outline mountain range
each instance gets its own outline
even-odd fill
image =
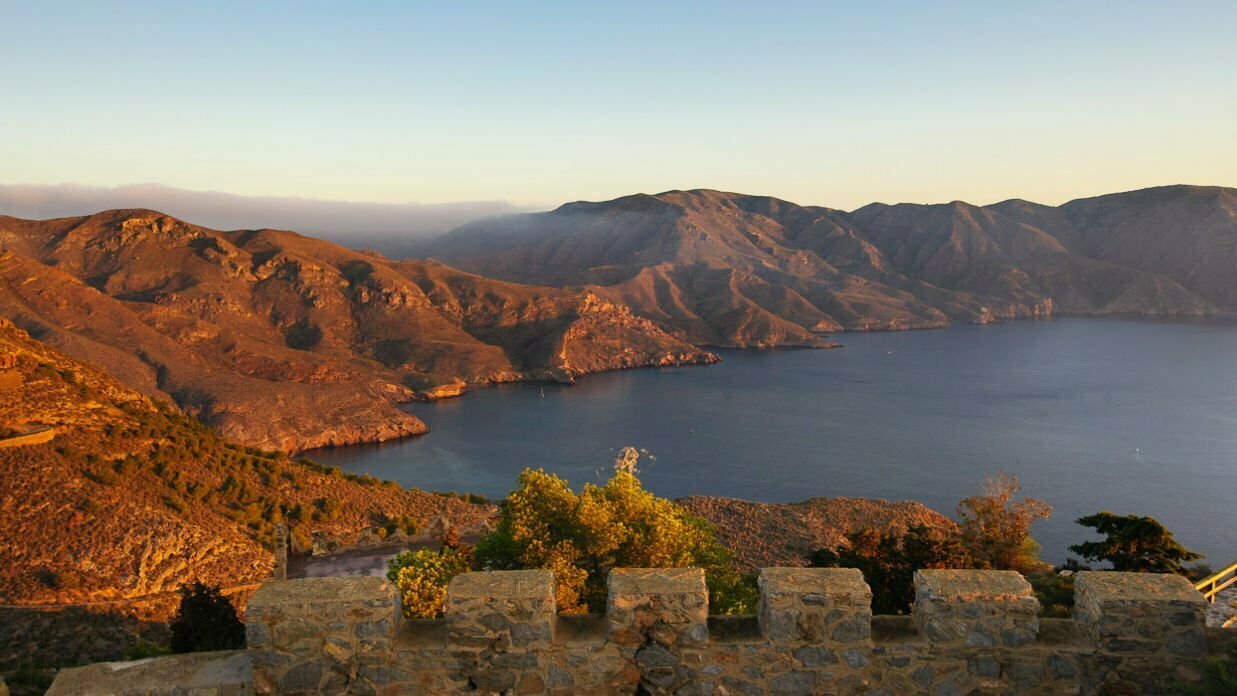
[[[774,198],[703,190],[634,195],[602,203],[570,203],[550,212],[499,217],[468,224],[422,247],[422,253],[464,270],[513,281],[582,288],[625,305],[694,344],[731,347],[828,346],[827,334],[850,331],[943,327],[956,321],[977,322],[1049,316],[1054,313],[1089,314],[1203,315],[1237,309],[1237,190],[1217,187],[1170,186],[1072,201],[1056,208],[1017,199],[982,207],[958,201],[941,205],[872,204],[851,212],[795,204]]]
[[[528,380],[566,381],[601,370],[714,362],[708,347],[833,346],[838,332],[946,327],[950,324],[1075,314],[1207,315],[1237,311],[1237,189],[1171,186],[1071,201],[1056,208],[1015,199],[992,205],[871,205],[848,212],[765,197],[700,190],[635,195],[600,203],[573,202],[550,212],[499,217],[466,224],[420,249],[427,258],[401,261],[276,229],[216,231],[146,209],[111,210],[87,216],[37,221],[0,216],[0,315],[51,348],[98,366],[133,390],[218,428],[225,438],[247,445],[286,452],[423,434],[427,426],[397,405],[411,400],[447,397],[481,385]]]

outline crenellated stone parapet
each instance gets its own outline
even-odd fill
[[[762,636],[771,643],[794,642],[828,642],[840,645],[861,644],[869,642],[871,632],[872,612],[871,606],[872,594],[860,571],[853,569],[767,568],[758,577],[760,596],[758,619]]]
[[[1043,619],[1029,584],[1017,572],[920,570],[915,579],[916,601],[911,616],[871,616],[871,592],[858,571],[849,569],[770,568],[760,571],[760,614],[744,618],[709,617],[704,573],[698,569],[617,569],[611,572],[606,616],[557,616],[552,575],[547,571],[511,571],[464,574],[449,584],[444,620],[400,622],[395,588],[382,580],[363,577],[269,582],[250,599],[247,620],[256,692],[272,694],[348,693],[361,694],[786,694],[1153,694],[1166,680],[1198,678],[1197,664],[1206,652],[1202,597],[1179,576],[1085,573],[1078,575],[1075,619]]]
[[[614,569],[608,576],[607,618],[610,641],[622,646],[640,646],[652,641],[668,647],[679,645],[687,646],[705,643],[708,637],[708,593],[703,570],[698,568],[672,569]]]
[[[1097,659],[1110,666],[1103,677],[1116,693],[1118,687],[1125,687],[1128,694],[1151,689],[1158,673],[1172,673],[1180,666],[1195,663],[1206,654],[1206,601],[1187,579],[1181,576],[1119,572],[1080,572],[1076,578],[1074,617],[1080,629],[1097,651]]]
[[[252,655],[255,687],[259,693],[299,694],[346,693],[363,677],[364,668],[387,663],[393,651],[401,617],[398,592],[392,584],[381,578],[320,578],[266,582],[250,598],[246,612],[247,645]]]
[[[1021,574],[1010,571],[935,570],[919,570],[914,575],[916,598],[912,613],[916,627],[930,641],[937,644],[958,644],[972,648],[1019,647],[1035,643],[1038,637],[1040,604],[1029,582]]]

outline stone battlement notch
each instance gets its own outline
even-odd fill
[[[1206,652],[1204,600],[1185,579],[1174,575],[1082,572],[1077,575],[1074,619],[1043,619],[1029,582],[1009,571],[922,570],[915,577],[916,600],[910,617],[872,616],[870,590],[857,569],[768,568],[759,572],[760,608],[752,630],[721,630],[731,620],[707,616],[708,597],[702,569],[616,569],[611,572],[606,616],[557,616],[552,573],[538,570],[463,574],[450,583],[443,621],[401,621],[398,594],[388,582],[373,578],[337,578],[270,582],[260,588],[249,603],[247,626],[257,692],[275,694],[348,693],[413,694],[495,693],[702,694],[839,694],[994,693],[1039,694],[1145,693],[1168,679],[1197,677],[1197,665]]]

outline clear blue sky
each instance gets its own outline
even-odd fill
[[[287,2],[0,2],[0,183],[77,183],[106,186],[140,182],[242,193],[393,202],[504,199],[528,206],[697,186],[776,195],[800,202],[852,208],[873,200],[990,202],[1016,196],[1054,203],[1080,196],[1167,183],[1237,185],[1237,2],[730,2]]]

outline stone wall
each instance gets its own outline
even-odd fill
[[[254,696],[251,655],[242,650],[194,653],[125,662],[100,663],[60,671],[45,696]],[[0,696],[8,696],[1,691]]]
[[[48,427],[38,429],[24,434],[3,439],[0,439],[0,448],[28,446],[46,443],[52,441],[57,436],[57,432],[54,428]]]
[[[871,592],[856,569],[771,568],[760,571],[760,605],[757,617],[708,617],[704,573],[698,569],[615,569],[610,576],[606,616],[556,616],[552,575],[546,571],[501,571],[460,575],[450,584],[444,621],[401,621],[397,593],[389,583],[377,578],[336,578],[270,582],[250,599],[247,623],[257,693],[453,694],[463,692],[533,694],[1004,694],[1152,694],[1171,679],[1198,679],[1198,663],[1205,654],[1204,601],[1184,578],[1170,575],[1079,573],[1076,586],[1077,607],[1075,619],[1042,619],[1030,584],[1013,572],[924,570],[915,575],[916,600],[911,617],[872,617]]]

